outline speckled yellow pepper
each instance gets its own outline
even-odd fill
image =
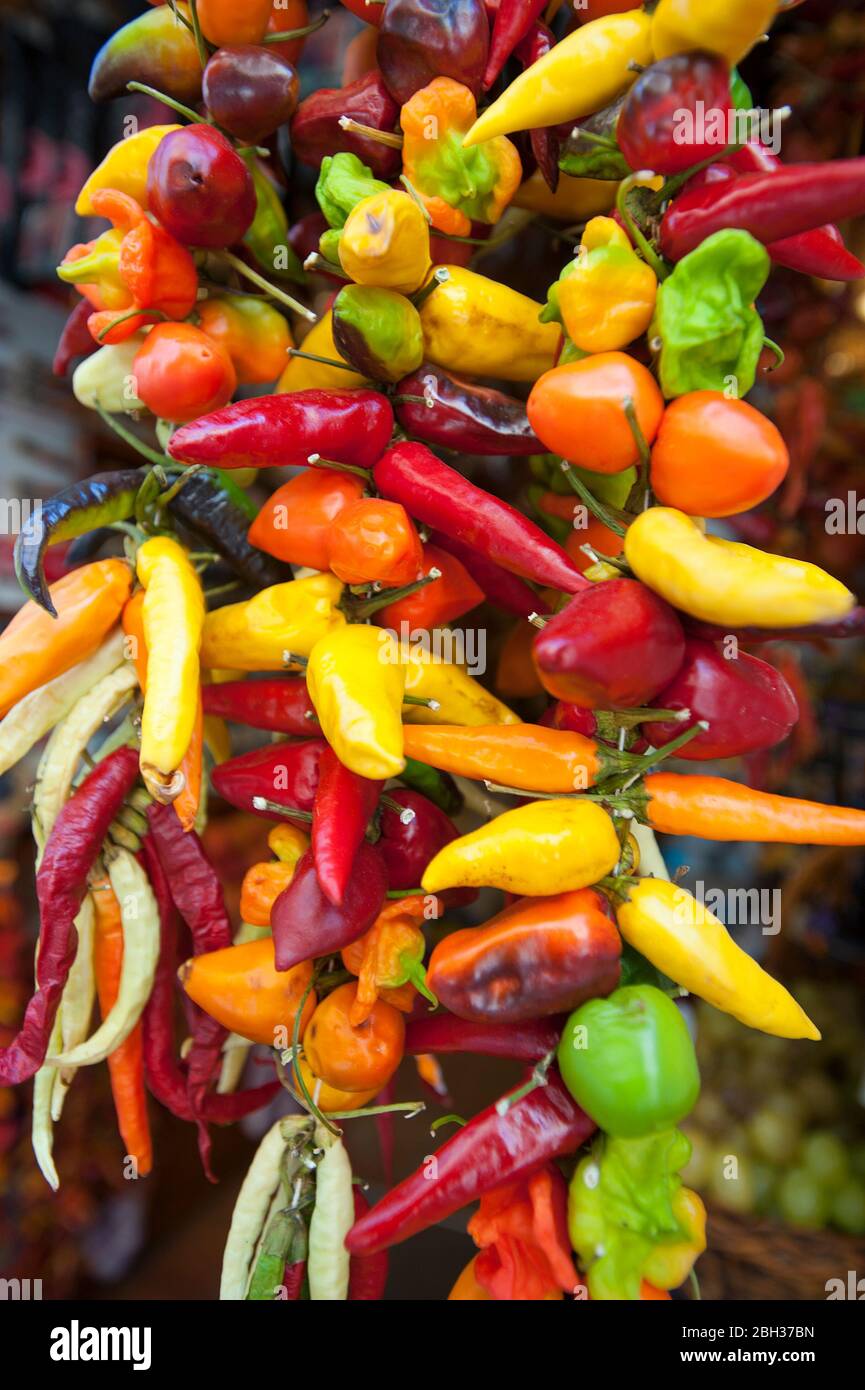
[[[425,299],[420,310],[426,355],[429,360],[450,370],[475,376],[490,376],[513,381],[533,381],[554,365],[561,337],[557,325],[540,323],[538,318],[542,305],[507,286],[461,267],[447,266],[448,278]]]
[[[763,552],[747,545],[704,534],[692,518],[672,508],[653,507],[640,514],[628,529],[625,540],[625,558],[639,579],[677,608],[698,619],[732,629],[751,626],[786,628],[839,619],[855,605],[855,597],[843,584],[812,563]]]
[[[434,893],[449,887],[494,887],[521,895],[546,896],[590,886],[611,872],[620,857],[620,845],[610,816],[595,802],[561,798],[530,803],[504,813],[473,832],[449,843],[431,860],[421,882],[424,890]]]
[[[353,371],[346,365],[345,369],[300,357],[291,357],[276,386],[276,394],[311,389],[350,389],[364,385],[366,380],[362,375]],[[338,363],[344,360],[336,347],[333,338],[332,312],[328,309],[305,337],[301,345],[301,351]]]
[[[652,20],[651,43],[656,59],[697,49],[705,50],[722,55],[732,65],[738,63],[770,27],[779,9],[779,0],[660,0]]]
[[[339,238],[339,256],[342,267],[355,282],[392,289],[404,294],[411,294],[422,286],[430,270],[429,225],[422,209],[407,192],[389,189],[361,200],[348,216]]]
[[[306,675],[309,694],[319,719],[321,731],[342,763],[356,774],[372,779],[385,779],[398,775],[405,767],[401,713],[405,682],[405,668],[398,643],[388,631],[369,625],[352,624],[331,633],[317,643],[310,654]]]
[[[612,218],[595,217],[586,226],[577,258],[566,268],[556,286],[558,307],[567,333],[576,346],[586,353],[615,351],[628,345],[648,329],[653,317],[657,290],[657,278],[652,268],[636,255],[625,232]]]
[[[735,943],[724,925],[684,888],[663,879],[644,878],[637,883],[623,888],[624,899],[616,908],[617,921],[623,937],[661,971],[684,988],[746,1025],[778,1037],[819,1040],[819,1031],[785,988]]]
[[[245,602],[229,605],[208,614],[204,624],[201,659],[204,666],[231,668],[238,671],[277,670],[283,666],[287,652],[306,657],[323,636],[345,625],[345,617],[338,606],[343,590],[343,584],[332,574],[318,574],[309,577],[269,587]]]
[[[191,740],[196,719],[200,677],[199,656],[205,607],[200,581],[183,547],[168,537],[152,537],[139,548],[136,563],[137,575],[145,590],[142,608],[142,620],[147,651],[147,681],[141,724],[140,770],[149,790],[158,801],[170,802],[183,790],[184,778],[177,773]]]
[[[518,716],[456,663],[438,660],[421,646],[402,646],[406,666],[405,675],[405,692],[410,695],[435,701],[438,707],[434,710],[426,706],[407,704],[403,711],[403,722],[479,727],[489,724],[511,724],[521,722]]]

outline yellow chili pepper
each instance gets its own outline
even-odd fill
[[[322,573],[264,589],[248,601],[227,606],[207,614],[202,637],[202,664],[211,667],[230,667],[239,671],[278,670],[283,666],[287,652],[307,657],[316,643],[326,634],[345,625],[345,618],[338,605],[344,586],[334,575]]]
[[[426,356],[429,360],[457,373],[464,372],[473,376],[490,376],[512,381],[533,381],[554,365],[561,337],[558,325],[540,323],[538,317],[543,306],[507,286],[459,266],[447,266],[448,279],[431,293],[420,308]]]
[[[350,213],[339,239],[339,256],[342,267],[357,283],[385,287],[407,295],[422,287],[430,270],[429,227],[425,214],[416,201],[406,192],[390,189],[361,200]]]
[[[738,63],[770,27],[779,9],[779,0],[661,0],[652,19],[651,42],[656,59],[697,49],[705,50],[722,55],[732,65]]]
[[[556,191],[552,192],[538,169],[518,188],[512,200],[512,206],[534,212],[546,218],[570,224],[583,221],[590,217],[608,212],[613,206],[618,186],[615,182],[560,174]]]
[[[579,255],[562,276],[557,286],[558,303],[566,330],[576,346],[586,353],[615,351],[624,347],[646,332],[653,317],[658,281],[653,270],[636,255],[625,232],[612,218],[596,217],[589,222],[583,235]]]
[[[641,1270],[642,1277],[656,1289],[668,1290],[680,1287],[688,1277],[696,1260],[706,1249],[706,1208],[700,1196],[693,1190],[683,1186],[678,1189],[670,1203],[675,1221],[685,1227],[688,1234],[686,1240],[659,1240],[648,1256]]]
[[[405,690],[407,694],[437,702],[439,708],[410,704],[403,709],[403,721],[410,723],[435,724],[456,724],[464,726],[481,726],[489,724],[512,724],[521,722],[518,716],[482,686],[460,666],[450,662],[437,660],[421,646],[404,646],[402,651],[405,662]]]
[[[267,839],[268,846],[272,852],[281,862],[295,865],[298,861],[309,848],[310,843],[309,836],[297,827],[284,822],[270,829]]]
[[[291,357],[276,386],[276,394],[311,389],[349,389],[365,385],[367,379],[360,374],[337,366],[333,366],[299,357]],[[335,345],[333,335],[331,310],[327,310],[306,336],[301,345],[301,351],[336,362],[344,360]]]
[[[746,1025],[778,1037],[820,1039],[820,1033],[786,989],[735,943],[724,925],[684,888],[663,879],[645,878],[627,888],[625,900],[616,909],[619,929],[626,940],[675,982]]]
[[[120,140],[110,149],[101,162],[91,173],[80,190],[75,205],[75,212],[83,217],[96,215],[92,202],[92,194],[101,189],[112,189],[128,195],[143,207],[147,208],[147,174],[149,162],[156,149],[166,135],[182,127],[169,124],[151,126]]]
[[[704,534],[691,518],[672,508],[653,507],[640,514],[628,529],[625,540],[625,559],[639,578],[677,608],[698,619],[727,627],[768,626],[785,628],[838,619],[855,605],[855,597],[844,585],[814,564],[757,550],[747,545]]]
[[[502,814],[481,828],[446,845],[429,863],[421,884],[428,893],[451,887],[497,887],[520,895],[547,896],[590,886],[611,872],[620,857],[620,846],[613,823],[607,812],[594,802],[563,798],[530,803]]]
[[[184,779],[176,775],[192,738],[196,720],[200,677],[199,656],[205,607],[200,581],[184,549],[173,539],[157,536],[146,541],[138,550],[136,566],[139,579],[145,590],[142,619],[148,657],[147,680],[141,724],[141,771],[148,789],[157,800],[170,803],[183,789]]]
[[[464,139],[464,145],[472,145],[499,135],[576,120],[608,105],[635,80],[639,68],[631,65],[648,66],[653,60],[650,38],[653,21],[641,9],[600,18],[578,28],[527,69],[481,114]]]
[[[346,625],[322,638],[312,649],[307,668],[307,681],[310,698],[318,715],[322,733],[342,763],[356,774],[375,780],[398,775],[405,768],[401,714],[405,680],[405,666],[398,643],[386,630],[367,625]]]

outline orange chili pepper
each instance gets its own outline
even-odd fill
[[[624,537],[620,536],[594,517],[589,517],[585,526],[571,531],[565,540],[564,549],[580,570],[585,573],[595,562],[581,547],[588,545],[601,554],[616,558],[621,554],[624,546]]]
[[[272,907],[278,896],[288,885],[294,876],[295,864],[276,860],[255,864],[247,871],[242,882],[240,900],[240,912],[242,920],[256,926],[270,926]]]
[[[647,821],[654,829],[667,833],[710,839],[820,845],[865,845],[865,810],[829,805],[759,791],[742,784],[718,777],[656,773],[644,777],[640,798]]]
[[[352,1025],[350,1015],[358,987],[350,982],[335,989],[316,1008],[303,1039],[305,1055],[313,1072],[330,1085],[346,1091],[382,1090],[399,1066],[404,1050],[404,1022],[398,1010],[380,1000],[376,1001],[367,1020],[359,1028]]]
[[[351,1025],[358,1027],[368,1019],[378,998],[388,996],[388,1002],[398,1009],[404,1001],[407,1006],[403,1011],[410,1012],[413,1006],[416,989],[433,1002],[437,1002],[426,986],[422,962],[426,943],[422,932],[409,914],[378,920],[364,936],[358,978],[357,991],[349,1013]],[[410,994],[403,996],[400,991],[408,989]]]
[[[33,600],[28,600],[11,620],[0,637],[0,715],[5,715],[11,707],[26,695],[92,654],[118,619],[131,590],[132,576],[129,566],[120,559],[108,559],[83,566],[71,572],[50,586],[49,592],[57,616],[53,617]]]
[[[562,794],[585,789],[621,760],[615,751],[579,734],[532,724],[468,727],[452,725],[406,725],[404,729],[406,755],[450,773],[531,790]]]
[[[290,1044],[301,998],[312,976],[312,962],[302,962],[284,973],[275,970],[273,938],[265,938],[198,955],[187,961],[179,971],[182,986],[190,998],[227,1029],[251,1040],[270,1046]],[[316,992],[310,991],[301,1021],[301,1035],[315,1008]]]
[[[107,1059],[118,1126],[126,1153],[135,1159],[139,1178],[151,1172],[153,1155],[144,1077],[142,1031],[140,1021],[126,1039]],[[101,1016],[105,1018],[115,1003],[118,995],[124,948],[120,905],[106,876],[93,885],[93,898],[95,914],[94,969]]]
[[[417,1072],[420,1079],[438,1095],[444,1098],[448,1093],[443,1070],[437,1057],[431,1053],[419,1053],[414,1058]]]
[[[375,498],[361,498],[344,508],[331,524],[327,539],[329,569],[347,584],[378,582],[385,588],[405,586],[417,579],[423,567],[423,549],[416,528],[404,507],[399,503]]]
[[[500,650],[496,670],[495,688],[498,694],[507,699],[531,698],[544,692],[537,674],[532,657],[532,646],[537,631],[523,620],[519,620],[508,634]]]
[[[197,10],[202,33],[207,40],[218,48],[229,46],[260,43],[268,28],[273,7],[273,0],[220,0],[198,0]]]

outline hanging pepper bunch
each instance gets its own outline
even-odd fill
[[[83,294],[57,355],[61,370],[79,354],[72,388],[142,455],[142,464],[76,483],[49,500],[16,542],[16,571],[28,600],[0,637],[0,771],[47,737],[32,804],[41,928],[33,995],[18,1034],[0,1054],[0,1086],[34,1078],[34,1153],[53,1186],[52,1131],[77,1068],[108,1059],[123,1142],[143,1177],[153,1163],[146,1094],[194,1127],[210,1174],[210,1124],[236,1121],[283,1092],[296,1104],[263,1138],[240,1192],[226,1243],[222,1299],[382,1299],[389,1248],[478,1201],[468,1229],[478,1251],[449,1294],[453,1300],[656,1299],[685,1283],[705,1245],[705,1209],[681,1180],[690,1145],[679,1129],[700,1093],[696,1056],[678,1000],[692,993],[757,1030],[810,1045],[820,1034],[796,1001],[665,868],[653,832],[717,840],[863,846],[865,811],[769,794],[692,766],[775,748],[797,724],[798,701],[781,671],[743,649],[754,640],[855,635],[865,630],[853,593],[817,565],[755,549],[706,526],[764,504],[788,474],[789,454],[777,426],[745,398],[772,352],[757,302],[774,264],[839,282],[865,275],[833,223],[865,212],[865,160],[789,168],[734,124],[753,104],[736,67],[774,20],[776,0],[594,5],[544,26],[541,6],[521,0],[397,0],[348,6],[376,31],[376,66],[342,89],[318,89],[298,104],[297,61],[307,33],[305,7],[203,0],[152,7],[108,40],[90,75],[93,100],[146,91],[188,123],[143,129],[114,147],[84,185],[75,208],[113,225],[67,253],[58,274]],[[394,1102],[391,1084],[410,1056],[428,1095],[447,1094],[439,1058],[461,1053],[512,1059],[529,1070],[371,1208],[354,1189],[342,1128],[362,1114],[418,1113],[424,1102]],[[268,851],[245,874],[235,923],[201,834],[219,801],[269,822]],[[527,230],[549,237],[549,221],[580,225],[571,260],[544,259],[545,303],[485,272],[484,255]],[[270,138],[286,126],[298,164],[314,169],[317,208],[289,229]],[[484,639],[503,613],[513,625],[497,680],[459,644],[470,613]],[[81,563],[49,587],[44,553],[61,540],[97,545],[114,534],[119,554]],[[251,1047],[269,1049],[276,1079],[241,1088]],[[458,918],[482,889],[507,895],[482,923]],[[116,418],[145,408],[158,418],[152,445]],[[179,963],[187,1041],[176,1040],[175,979]],[[277,382],[275,391],[232,401],[236,388]],[[257,731],[245,752],[231,748],[236,729]],[[241,489],[262,468],[273,489]]]

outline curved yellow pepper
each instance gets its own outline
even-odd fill
[[[365,385],[367,379],[350,369],[333,366],[299,357],[291,357],[276,386],[275,393],[284,393],[312,389],[350,389]],[[301,351],[338,362],[343,360],[333,340],[332,321],[332,311],[327,310],[302,341]]]
[[[319,574],[264,589],[248,601],[226,606],[207,614],[204,625],[201,654],[202,665],[217,668],[223,667],[241,671],[275,671],[283,666],[286,653],[307,657],[316,643],[329,632],[345,625],[346,618],[338,606],[343,590],[343,584],[332,574]]]
[[[147,208],[147,172],[150,159],[165,135],[182,128],[178,125],[168,124],[151,126],[117,142],[108,152],[98,166],[92,171],[79,192],[75,205],[75,212],[80,216],[96,216],[92,201],[93,192],[109,188],[127,194],[143,207]]]
[[[403,722],[414,723],[471,726],[520,723],[519,717],[456,663],[435,660],[431,653],[418,646],[403,646],[402,651],[405,662],[405,690],[407,694],[436,701],[439,707],[434,710],[426,706],[406,705],[403,711]]]
[[[405,681],[405,669],[398,642],[386,630],[369,625],[352,624],[331,633],[319,641],[312,650],[306,672],[309,695],[319,719],[322,733],[342,763],[354,773],[373,780],[397,776],[405,767],[401,713]]]
[[[627,899],[615,909],[621,935],[653,964],[681,986],[749,1027],[780,1037],[819,1040],[821,1034],[786,989],[735,943],[724,925],[684,888],[663,879],[645,878],[628,888]]]
[[[389,189],[361,200],[350,213],[339,238],[339,257],[343,269],[357,283],[387,288],[410,295],[422,286],[430,270],[429,227],[425,214],[416,201],[407,192]]]
[[[656,59],[697,49],[707,50],[721,55],[732,65],[740,61],[770,27],[778,11],[780,0],[661,0],[652,19],[651,42]]]
[[[627,562],[642,581],[677,608],[698,619],[730,628],[757,626],[784,628],[838,619],[855,605],[855,597],[844,585],[814,564],[760,551],[747,545],[704,534],[691,518],[673,508],[653,507],[640,514],[627,530],[624,551]]]
[[[446,266],[449,278],[431,293],[421,306],[420,315],[424,335],[425,355],[431,361],[449,370],[474,376],[491,376],[513,381],[533,381],[554,365],[561,337],[558,325],[539,323],[540,304],[505,285],[459,266]]]
[[[508,811],[478,829],[446,845],[431,861],[422,879],[422,888],[433,893],[449,887],[494,887],[521,895],[546,896],[590,886],[611,872],[620,857],[620,846],[613,823],[607,812],[594,802],[563,798],[534,802]]]
[[[176,775],[189,746],[196,719],[200,677],[199,654],[205,610],[200,581],[182,546],[168,537],[152,537],[139,548],[136,562],[137,576],[146,590],[142,608],[142,621],[148,657],[147,680],[141,724],[140,766],[146,785],[157,800],[172,801],[183,789],[183,778]]]
[[[463,145],[472,145],[495,136],[575,120],[605,107],[634,82],[639,68],[631,65],[648,66],[653,60],[651,41],[652,19],[640,9],[597,19],[579,27],[523,72],[479,117],[463,140]]]
[[[576,177],[561,173],[555,193],[551,190],[538,169],[517,190],[512,199],[514,207],[534,212],[544,217],[570,224],[608,212],[614,204],[618,184],[613,181]]]
[[[670,1203],[675,1220],[686,1228],[688,1235],[686,1240],[659,1240],[647,1258],[642,1268],[642,1277],[657,1289],[667,1290],[678,1288],[687,1279],[696,1260],[706,1250],[706,1208],[700,1196],[693,1190],[683,1186],[674,1195]]]
[[[595,217],[586,226],[574,268],[558,282],[558,302],[567,332],[576,346],[588,354],[621,349],[647,331],[653,316],[657,290],[657,278],[653,270],[636,255],[625,232],[612,218]]]

